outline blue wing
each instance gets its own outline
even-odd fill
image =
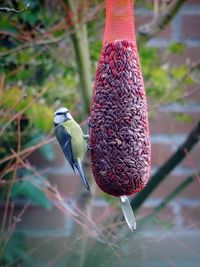
[[[59,125],[55,127],[55,134],[60,145],[66,158],[71,166],[74,172],[74,163],[75,161],[73,155],[71,143],[71,136],[70,136],[62,125]]]
[[[81,178],[84,184],[88,191],[90,191],[90,188],[87,180],[83,172],[81,164],[78,160],[75,160],[74,165],[78,171]]]
[[[87,189],[90,191],[90,188],[86,178],[83,172],[81,164],[77,159],[74,159],[73,154],[71,143],[71,136],[70,136],[62,125],[59,125],[55,127],[55,134],[60,145],[66,158],[74,171],[75,171],[75,167],[77,169],[82,180]]]

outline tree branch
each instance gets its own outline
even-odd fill
[[[25,11],[29,8],[30,4],[29,2],[23,9],[19,10],[17,10],[12,8],[4,7],[0,7],[0,12],[11,13],[19,14]]]
[[[140,40],[141,42],[141,40],[145,42],[154,37],[161,31],[165,28],[174,17],[186,0],[173,0],[175,1],[171,1],[171,2],[167,8],[163,8],[164,10],[158,15],[154,17],[152,21],[140,27],[138,33]]]
[[[87,26],[86,22],[81,20],[78,18],[78,14],[75,6],[74,5],[73,1],[69,0],[65,0],[64,2],[63,0],[64,6],[66,10],[66,14],[70,12],[70,17],[65,19],[67,19],[67,23],[71,24],[74,31],[71,35],[71,38],[73,43],[76,59],[78,72],[79,72],[80,87],[84,105],[84,109],[85,115],[89,116],[90,110],[90,101],[91,97],[90,94],[92,91],[91,75],[90,64],[89,48],[87,32]]]
[[[156,188],[179,163],[186,157],[186,155],[185,151],[191,151],[193,147],[197,144],[200,139],[200,120],[194,129],[193,129],[189,135],[186,140],[178,149],[165,163],[151,178],[144,189],[139,193],[138,193],[136,197],[132,199],[131,204],[132,207],[135,212]]]
[[[139,225],[139,227],[143,226],[146,223],[153,219],[155,216],[157,214],[165,208],[168,204],[169,203],[178,195],[184,190],[192,183],[196,180],[196,175],[192,175],[187,178],[181,183],[164,199],[161,202],[156,208],[155,207],[152,213],[151,213],[141,220],[140,221],[138,225]],[[200,176],[200,173],[199,174]]]

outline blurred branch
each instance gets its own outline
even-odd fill
[[[138,39],[139,43],[141,41],[145,42],[154,37],[161,31],[165,28],[174,17],[177,13],[186,0],[173,0],[175,1],[171,1],[167,7],[163,8],[163,10],[158,14],[154,17],[152,21],[140,27],[138,33],[140,41]]]
[[[21,152],[17,154],[21,157],[23,157],[21,156],[26,157],[28,155],[30,155],[32,153],[36,150],[45,145],[51,143],[55,141],[55,137],[51,137],[51,138],[48,137],[41,142],[35,145],[24,149],[20,151]],[[2,163],[12,160],[16,158],[16,156],[12,154],[13,155],[10,155],[0,160],[0,164],[4,164]]]
[[[47,93],[48,87],[44,87],[40,93],[38,94],[36,98],[32,98],[34,99],[26,105],[20,112],[21,112],[21,115],[23,113],[31,107],[33,103],[36,103],[41,97],[42,96],[43,96],[46,91]],[[0,133],[0,137],[1,137],[6,129],[12,122],[13,121],[16,119],[17,119],[18,115],[17,113],[12,116],[11,117],[6,123],[5,122],[2,128],[1,126]]]
[[[10,219],[14,219],[13,220],[12,224],[10,220],[10,224],[4,240],[3,241],[0,248],[0,261],[5,249],[15,230],[16,230],[17,224],[18,223],[20,222],[23,215],[27,209],[30,203],[30,201],[29,199],[23,208],[16,217]]]
[[[149,196],[168,175],[186,156],[186,155],[185,151],[189,152],[197,144],[200,139],[200,120],[194,129],[193,129],[189,135],[184,143],[177,150],[159,169],[151,178],[144,189],[139,193],[138,193],[136,197],[132,199],[131,204],[132,207],[135,212],[143,203]]]
[[[160,9],[160,0],[154,0],[154,15],[157,17],[159,15]]]
[[[5,207],[3,217],[1,229],[1,233],[3,234],[4,232],[7,220],[7,216],[9,203],[12,190],[15,180],[17,172],[17,168],[16,168],[13,173],[12,179],[10,184],[9,185],[6,197]],[[19,154],[21,150],[21,114],[19,113],[17,114],[18,130],[17,129],[18,136],[18,140],[17,153]],[[16,166],[18,166],[19,162],[18,158],[16,158]]]
[[[0,57],[3,57],[8,56],[15,53],[20,52],[22,50],[32,47],[42,45],[47,45],[57,43],[62,41],[66,39],[67,38],[66,34],[63,38],[63,36],[61,37],[49,39],[39,41],[35,42],[29,42],[22,45],[17,46],[16,48],[10,49],[8,50],[10,51],[0,53]]]
[[[143,225],[151,220],[155,217],[155,215],[162,211],[167,205],[169,203],[178,195],[184,190],[192,183],[197,179],[195,174],[187,178],[174,189],[166,198],[162,200],[160,204],[155,208],[154,209],[152,213],[151,213],[141,220],[140,221],[138,225],[139,225],[139,227],[143,226]],[[199,174],[200,176],[200,173]]]
[[[81,91],[82,96],[84,104],[84,110],[87,115],[88,116],[90,112],[90,94],[92,90],[91,78],[90,63],[89,49],[87,31],[87,25],[85,21],[81,20],[78,19],[78,16],[76,8],[74,3],[70,0],[64,0],[63,3],[67,16],[70,12],[70,17],[66,18],[68,24],[72,25],[74,29],[74,31],[71,35],[72,40],[74,48],[79,75]]]
[[[12,13],[19,14],[25,11],[29,8],[30,4],[29,2],[23,9],[19,10],[14,9],[12,8],[4,7],[0,7],[0,12],[8,13]]]
[[[163,104],[162,102],[160,103],[153,104],[149,103],[149,106],[152,106],[149,108],[149,112],[156,112],[154,111],[158,112],[160,108],[166,107],[167,106],[175,102],[182,101],[186,101],[187,99],[188,98],[192,96],[198,95],[200,91],[200,88],[198,87],[196,87],[189,92],[187,92],[180,97],[178,97],[172,101],[167,102],[167,101]]]
[[[198,86],[192,90],[191,90],[188,92],[184,93],[180,96],[178,96],[171,101],[168,101],[168,98],[172,91],[176,90],[176,87],[183,87],[183,85],[194,71],[199,69],[200,67],[200,61],[198,61],[189,66],[188,67],[188,71],[180,80],[176,81],[176,83],[168,93],[169,94],[165,94],[163,98],[158,103],[158,101],[155,103],[149,103],[150,109],[149,107],[149,112],[155,111],[160,108],[168,105],[174,102],[183,101],[187,98],[200,92],[198,91],[200,90]]]

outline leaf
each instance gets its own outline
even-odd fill
[[[188,66],[184,65],[182,65],[178,67],[173,67],[171,70],[171,72],[173,76],[176,80],[180,80],[184,78],[185,78],[185,77],[188,73],[189,71]]]
[[[191,123],[193,120],[192,116],[188,114],[184,113],[178,113],[174,114],[175,116],[175,118],[178,122],[183,123]]]
[[[52,109],[47,106],[48,105],[38,103],[34,103],[31,107],[28,112],[28,114],[32,122],[37,128],[43,132],[48,132],[52,129],[53,125],[53,115],[54,113]]]
[[[4,252],[2,256],[2,261],[1,263],[5,264],[5,266],[13,264],[16,266],[18,266],[17,262],[22,260],[21,259],[27,264],[29,264],[31,261],[31,257],[29,253],[28,254],[24,245],[24,241],[25,235],[22,233],[17,233],[15,232],[10,239],[7,244],[5,248]]]
[[[24,109],[29,103],[31,101],[31,97],[25,97],[25,95],[22,90],[18,87],[12,87],[4,91],[2,99],[3,104],[5,109],[11,109],[15,108],[14,110],[18,111],[18,112]]]
[[[18,183],[18,182],[14,184],[12,191],[12,197],[17,196],[21,196],[25,197],[29,199],[35,204],[39,205],[48,209],[50,209],[52,206],[51,202],[49,200],[46,195],[44,191],[45,188],[40,178],[36,177],[32,177],[31,179],[25,179]]]
[[[153,63],[154,66],[156,62],[157,64],[158,62],[157,63],[158,57],[157,50],[156,48],[142,47],[140,50],[140,58],[142,67],[144,64],[144,66],[149,65]]]
[[[175,54],[179,54],[183,53],[186,47],[184,44],[180,43],[174,43],[170,45],[169,48],[168,48],[171,53]]]
[[[99,40],[95,42],[92,42],[90,45],[91,56],[92,60],[97,61],[99,60],[99,56],[102,48],[102,42],[103,41]]]
[[[8,108],[12,108],[21,97],[21,92],[19,88],[17,87],[13,87],[5,91],[4,92],[2,102],[3,102],[5,107]]]
[[[46,145],[41,147],[40,150],[44,156],[47,160],[51,161],[55,159],[55,154],[53,148],[54,147],[50,144],[48,144]]]

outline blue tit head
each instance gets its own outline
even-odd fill
[[[57,110],[56,111],[54,114],[54,126],[56,126],[68,120],[71,120],[72,118],[71,114],[70,114],[68,109],[63,107],[62,107]]]

